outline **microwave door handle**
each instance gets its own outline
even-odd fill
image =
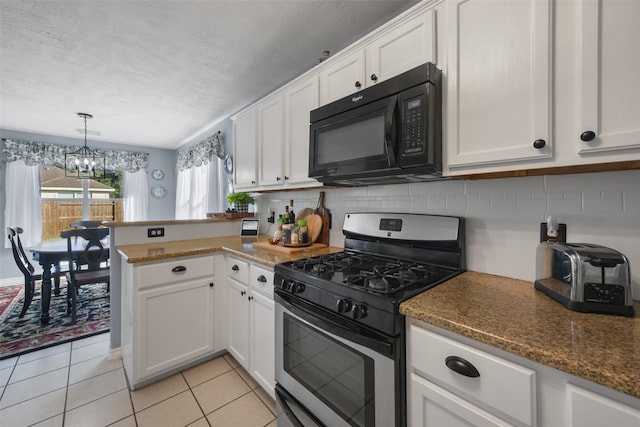
[[[396,165],[396,159],[395,152],[393,144],[393,133],[392,135],[394,121],[395,119],[398,101],[398,97],[399,96],[395,95],[389,98],[389,102],[385,116],[385,146],[387,157],[388,167],[392,167]]]

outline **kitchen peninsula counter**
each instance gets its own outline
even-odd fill
[[[407,316],[547,366],[635,397],[640,399],[640,303],[635,303],[636,318],[609,315],[573,312],[535,289],[533,283],[504,277],[474,272],[466,272],[401,304],[400,312]]]
[[[221,237],[215,237],[154,243],[117,246],[117,250],[123,255],[128,263],[136,263],[163,260],[178,257],[191,256],[223,251],[272,268],[278,263],[335,252],[344,250],[342,248],[329,246],[324,248],[312,249],[296,252],[290,254],[254,248],[251,242],[244,241],[238,236],[225,236]],[[268,241],[269,235],[259,235],[256,241]]]

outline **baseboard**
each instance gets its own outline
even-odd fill
[[[123,348],[119,347],[118,348],[112,349],[109,350],[109,354],[107,355],[107,359],[110,361],[119,360],[117,359],[122,359],[122,349]]]
[[[24,280],[24,277],[20,276],[12,278],[10,278],[0,279],[0,287],[14,285],[18,285],[23,284]]]

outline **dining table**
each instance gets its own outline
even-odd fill
[[[41,244],[28,248],[32,255],[33,259],[38,262],[42,269],[41,302],[41,308],[40,323],[44,325],[49,323],[50,316],[49,311],[51,299],[52,285],[51,281],[53,277],[52,272],[60,270],[60,265],[65,262],[68,262],[67,239],[56,239],[42,242]],[[72,241],[72,257],[74,261],[81,261],[84,257],[85,246],[87,242],[83,239],[74,238]],[[109,237],[101,241],[104,248],[108,254],[109,248]],[[56,294],[59,294],[59,289],[56,289]]]

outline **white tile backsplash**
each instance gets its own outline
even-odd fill
[[[279,214],[293,197],[296,213],[304,207],[316,208],[320,190],[326,191],[325,204],[331,210],[333,227],[330,233],[330,243],[335,246],[343,246],[342,226],[345,213],[363,211],[406,212],[462,216],[466,218],[467,269],[531,281],[535,280],[535,252],[539,239],[539,223],[544,222],[549,214],[554,214],[560,222],[567,224],[569,241],[596,243],[616,249],[626,255],[630,260],[635,300],[640,298],[640,170],[484,180],[450,180],[405,184],[333,189],[319,189],[290,192],[260,194],[258,200],[258,215],[265,225],[269,206]]]

